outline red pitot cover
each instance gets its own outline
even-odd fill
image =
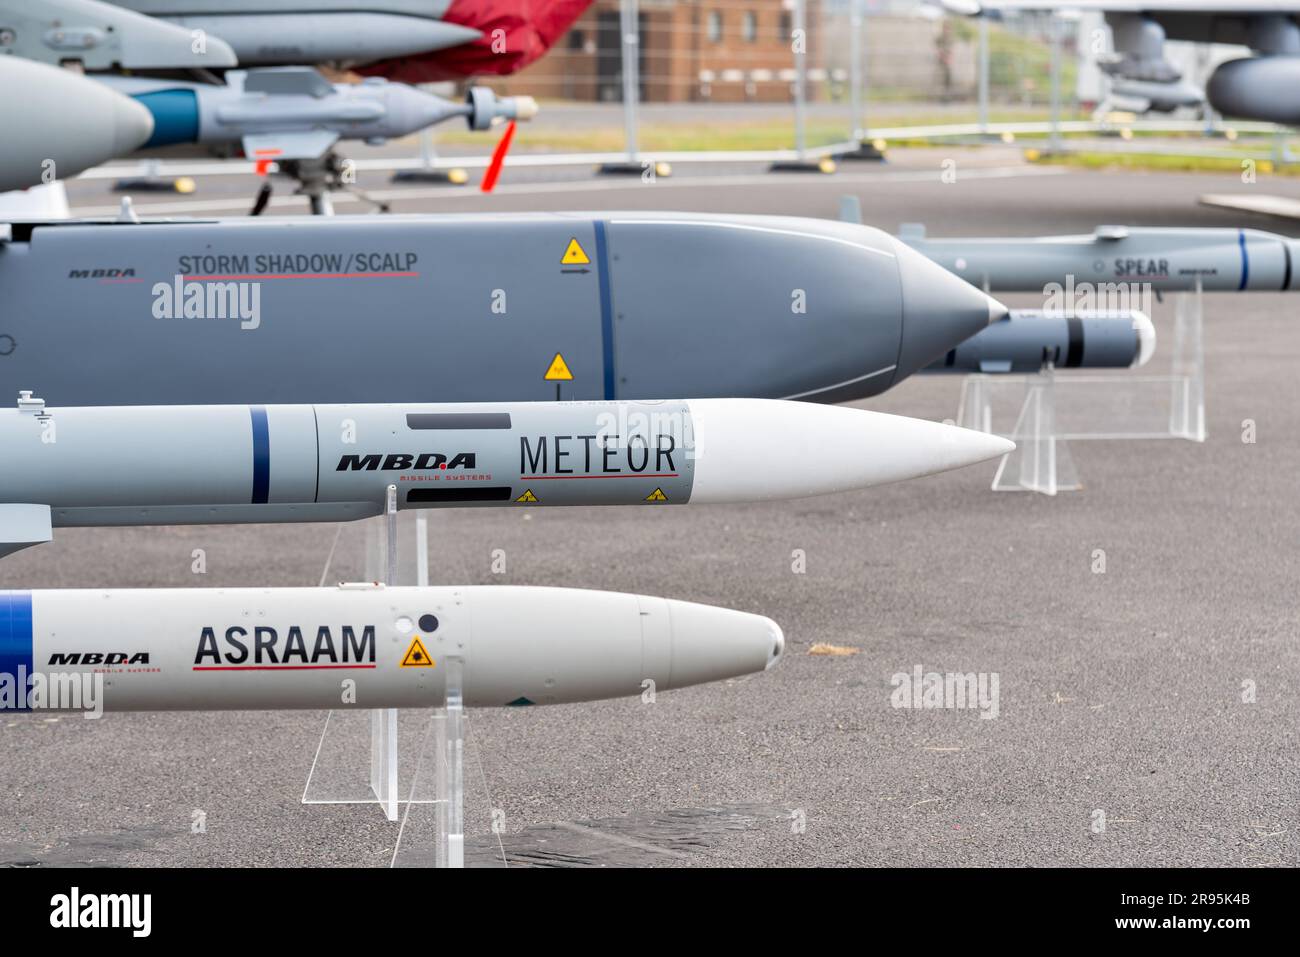
[[[443,20],[479,30],[484,36],[473,42],[412,57],[382,61],[357,69],[362,74],[383,76],[391,80],[414,84],[458,79],[476,75],[507,75],[527,66],[543,55],[569,28],[594,0],[453,0]]]

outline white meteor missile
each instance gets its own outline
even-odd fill
[[[774,400],[724,399],[647,402],[478,403],[474,404],[83,407],[51,409],[24,393],[16,409],[0,411],[0,554],[50,539],[52,527],[352,520],[380,514],[390,485],[396,487],[398,508],[454,506],[646,505],[750,502],[842,492],[945,471],[1003,455],[1015,447],[1006,439],[949,425],[857,409]]]
[[[642,694],[647,686],[659,691],[765,671],[780,659],[785,644],[781,629],[767,617],[700,604],[613,592],[535,587],[392,587],[369,583],[319,588],[0,591],[0,710],[105,710],[109,711],[438,707],[445,703],[448,672],[459,667],[466,706],[499,706],[570,703]]]

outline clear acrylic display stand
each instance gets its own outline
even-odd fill
[[[365,709],[361,700],[356,708],[338,708],[328,713],[303,793],[303,804],[377,804],[390,822],[402,819],[391,866],[463,867],[463,702],[460,659],[448,658],[437,663],[446,684],[446,705],[436,709]],[[389,584],[428,585],[428,521],[426,512],[397,512],[395,486],[389,486],[385,515],[365,523],[365,578]]]
[[[958,425],[1007,437],[1017,442],[1017,449],[1002,459],[992,485],[994,491],[1030,491],[1049,495],[1082,488],[1067,442],[1089,440],[1182,439],[1201,443],[1206,439],[1203,334],[1203,294],[1199,284],[1194,292],[1175,294],[1170,373],[1166,375],[1120,372],[1103,374],[1059,372],[1049,365],[1039,374],[1024,376],[976,374],[965,377],[956,421]]]

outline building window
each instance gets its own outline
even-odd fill
[[[788,43],[792,41],[792,20],[790,12],[781,12],[779,19],[779,38],[782,43]]]
[[[710,42],[717,43],[721,41],[723,29],[722,14],[717,11],[711,11],[708,16],[707,26],[708,38]]]
[[[742,24],[742,35],[745,42],[754,43],[757,39],[757,18],[755,13],[751,11],[744,14]]]
[[[575,29],[570,31],[568,35],[567,48],[570,51],[575,52],[583,50],[585,43],[585,37],[583,31],[579,29]]]

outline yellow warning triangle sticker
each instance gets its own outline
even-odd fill
[[[646,497],[645,502],[667,502],[667,499],[661,488],[656,488],[651,494]]]
[[[557,351],[544,376],[544,380],[549,381],[558,380],[573,381],[573,376],[561,354]]]
[[[416,667],[435,667],[434,663],[428,654],[419,636],[415,635],[400,664],[401,668]]]
[[[515,499],[515,502],[520,503],[535,503],[539,501],[531,489],[526,489],[519,497]]]
[[[587,254],[576,238],[571,239],[561,259],[561,265],[586,265],[590,264],[590,260]]]

